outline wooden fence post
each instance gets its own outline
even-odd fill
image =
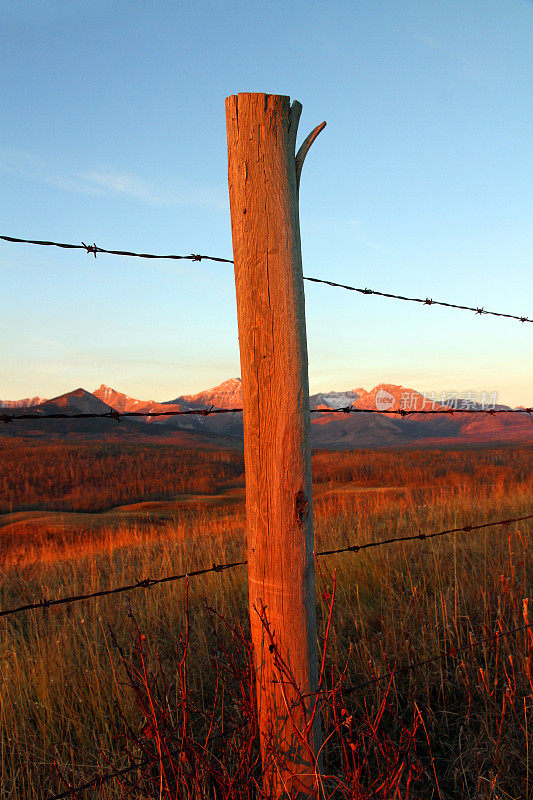
[[[286,96],[244,92],[226,99],[228,170],[243,395],[250,618],[257,674],[257,695],[265,787],[270,797],[313,798],[317,796],[318,755],[322,738],[319,714],[311,725],[311,712],[318,683],[308,369],[298,198],[300,174],[305,154],[325,123],[312,132],[295,156],[297,129],[302,105]],[[292,676],[285,684],[274,662],[277,653],[289,668]],[[263,611],[274,640],[274,647],[260,615]],[[306,699],[302,707],[293,683]]]

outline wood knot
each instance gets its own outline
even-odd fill
[[[303,490],[297,492],[295,499],[295,513],[296,519],[299,525],[302,525],[308,513],[308,509],[309,503]]]

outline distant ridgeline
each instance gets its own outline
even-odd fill
[[[310,407],[318,411],[311,416],[312,446],[327,449],[373,447],[480,444],[487,443],[517,443],[531,441],[533,430],[533,419],[530,414],[462,414],[461,410],[508,409],[497,403],[497,394],[465,392],[459,395],[453,393],[425,394],[400,385],[381,384],[368,391],[362,388],[314,394],[310,398]],[[2,435],[24,437],[51,437],[72,436],[92,438],[103,433],[115,439],[133,436],[195,444],[210,444],[240,446],[242,439],[242,414],[198,414],[166,416],[164,412],[183,412],[204,409],[230,409],[242,407],[241,380],[234,378],[196,394],[179,396],[172,400],[162,402],[138,400],[103,384],[92,393],[81,388],[49,400],[37,397],[14,401],[0,401],[0,408],[9,409],[11,415],[24,410],[45,416],[56,413],[79,414],[88,413],[103,414],[112,412],[162,415],[153,417],[120,418],[120,425],[115,419],[31,420],[12,421],[0,428]],[[342,409],[350,408],[383,411],[402,409],[411,413],[405,417],[382,414],[345,414]],[[454,409],[455,414],[416,414],[421,411]]]

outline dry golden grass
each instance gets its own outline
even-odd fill
[[[41,798],[64,787],[52,765],[57,760],[74,784],[91,776],[103,763],[124,764],[122,744],[117,738],[122,713],[136,729],[142,721],[132,698],[125,689],[108,633],[109,624],[128,653],[134,644],[127,614],[129,606],[170,676],[174,673],[176,636],[184,621],[184,584],[167,584],[122,596],[22,614],[2,620],[0,632],[1,798]],[[505,630],[524,623],[524,599],[530,599],[529,614],[533,619],[531,526],[524,524],[375,549],[361,553],[318,559],[327,587],[332,583],[328,572],[336,571],[337,596],[329,659],[342,666],[349,659],[348,681],[355,684],[398,665],[429,658],[492,633],[500,622]],[[315,522],[317,549],[527,514],[531,511],[530,451],[510,449],[501,450],[315,454]],[[488,644],[394,677],[392,695],[398,728],[418,704],[430,740],[435,774],[427,751],[428,773],[423,798],[526,799],[533,789],[531,770],[532,690],[525,635],[521,633],[495,646]],[[2,609],[38,597],[77,593],[238,559],[244,555],[244,506],[238,493],[219,493],[217,497],[174,500],[172,507],[131,508],[100,525],[86,517],[82,530],[64,520],[43,539],[43,527],[27,520],[16,535],[8,514],[0,531],[5,566],[0,601]],[[239,568],[190,581],[191,648],[190,674],[207,699],[211,696],[213,639],[204,608],[205,597],[226,619],[246,619],[246,568]],[[381,689],[374,684],[348,696],[354,716],[378,704]],[[121,788],[112,782],[100,789],[97,797],[118,800]],[[316,600],[322,615],[324,602],[319,584]]]
[[[47,509],[73,511],[99,511],[137,500],[172,499],[183,493],[208,493],[244,484],[243,456],[240,452],[157,444],[101,443],[67,443],[61,442],[0,439],[0,514],[18,510]]]

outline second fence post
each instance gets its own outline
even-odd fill
[[[298,198],[300,173],[307,150],[325,123],[313,131],[295,155],[296,136],[302,106],[285,96],[245,92],[226,98],[229,186],[243,395],[250,618],[257,674],[257,694],[265,789],[270,797],[312,798],[318,796],[318,756],[322,738],[319,714],[310,719],[318,683],[308,369]]]

